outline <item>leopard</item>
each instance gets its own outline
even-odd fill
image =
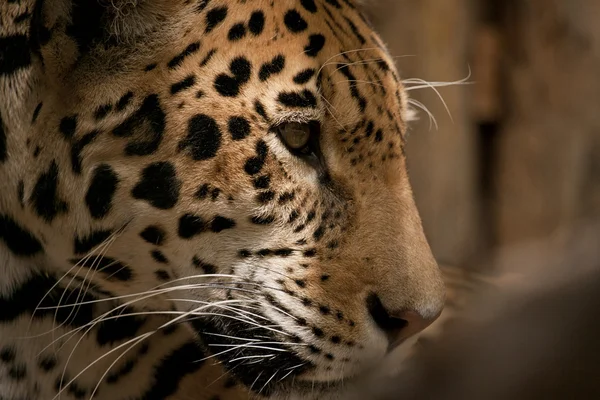
[[[409,181],[405,149],[412,109],[394,60],[365,15],[368,3],[344,0],[2,0],[0,8],[0,399],[300,399],[344,398],[343,391],[382,365],[391,352],[406,346],[440,315],[445,301],[444,281],[425,235]]]

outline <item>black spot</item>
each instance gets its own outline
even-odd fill
[[[194,75],[190,75],[188,76],[182,80],[171,85],[170,92],[172,95],[177,93],[183,90],[187,89],[191,87],[195,84],[195,77]]]
[[[380,129],[378,129],[375,134],[375,141],[377,142],[381,142],[383,139],[383,131]]]
[[[77,115],[62,118],[59,124],[59,130],[67,140],[72,139],[75,134],[77,123]]]
[[[18,364],[13,364],[10,368],[8,372],[9,377],[17,381],[23,380],[26,377],[27,373],[26,365],[20,363]]]
[[[321,338],[324,337],[324,333],[323,330],[317,327],[314,327],[312,330],[314,335],[317,337]]]
[[[297,84],[305,84],[315,75],[316,71],[313,69],[305,69],[294,76],[293,81]]]
[[[272,75],[280,73],[284,69],[285,63],[285,57],[282,55],[278,55],[273,58],[270,62],[264,63],[261,67],[259,71],[259,77],[260,81],[265,81]]]
[[[77,236],[74,240],[74,254],[85,254],[91,252],[94,248],[98,246],[104,242],[112,235],[113,231],[109,230],[98,230],[92,232],[86,236],[82,237]]]
[[[290,256],[293,252],[293,250],[289,248],[281,248],[274,251],[274,255],[280,257],[286,257]]]
[[[299,215],[299,213],[295,210],[293,210],[290,214],[288,221],[289,223],[293,223],[294,221],[298,219]]]
[[[305,250],[303,254],[304,254],[305,257],[314,257],[316,254],[316,250],[314,249],[308,249],[310,250]]]
[[[188,133],[185,139],[180,142],[178,147],[180,151],[188,148],[193,159],[197,161],[206,160],[215,156],[221,145],[222,135],[216,121],[212,118],[203,114],[197,114],[191,118],[188,124]]]
[[[335,335],[330,338],[330,339],[332,343],[337,344],[341,343],[341,337],[336,335]]]
[[[369,121],[366,128],[365,129],[365,135],[366,137],[370,137],[373,134],[374,130],[374,125],[373,121]]]
[[[323,282],[327,281],[330,277],[330,275],[324,274],[322,276],[321,274],[320,280]]]
[[[106,117],[111,110],[112,110],[113,106],[112,104],[106,104],[99,106],[94,112],[94,117],[96,120],[100,120]]]
[[[206,8],[210,0],[198,0],[198,4],[196,6],[196,12],[200,13],[201,12]]]
[[[238,57],[233,59],[230,65],[230,71],[233,76],[230,76],[226,74],[221,74],[216,77],[214,84],[214,86],[218,93],[226,97],[236,97],[239,93],[243,85],[248,82],[251,76],[251,64],[245,57]]]
[[[254,104],[255,111],[262,117],[264,121],[269,122],[269,119],[264,107],[260,101],[258,100],[256,100]]]
[[[71,8],[71,22],[66,26],[65,33],[75,41],[80,54],[84,54],[91,48],[94,43],[108,41],[109,38],[108,33],[104,28],[102,20],[105,14],[104,6],[99,3],[90,3],[86,1],[73,1]]]
[[[31,63],[31,59],[29,41],[27,36],[23,34],[14,34],[16,35],[0,37],[0,75],[6,75],[11,74],[21,69],[28,67]]]
[[[55,356],[49,354],[42,357],[38,360],[38,366],[43,370],[47,372],[52,371],[50,370],[54,369],[57,364],[57,360]]]
[[[205,221],[199,216],[191,214],[186,214],[179,218],[178,230],[178,234],[181,238],[188,239],[203,232],[207,230],[207,225]]]
[[[264,28],[265,21],[265,17],[263,12],[261,11],[254,11],[251,15],[248,26],[250,31],[252,32],[252,34],[256,36],[261,34]]]
[[[327,315],[331,313],[331,312],[330,308],[324,305],[320,305],[319,308],[319,310],[322,314]]]
[[[15,360],[16,356],[16,352],[14,347],[10,346],[4,346],[0,351],[0,360],[4,362],[5,363],[10,363]]]
[[[239,257],[243,258],[247,258],[251,256],[252,254],[249,250],[245,249],[243,249],[238,252]]]
[[[315,13],[317,10],[317,8],[314,2],[314,0],[301,0],[301,4],[303,7],[303,8],[312,13]]]
[[[122,96],[121,97],[117,102],[116,105],[115,110],[119,112],[124,110],[131,101],[133,97],[133,92],[129,91]]]
[[[7,141],[7,137],[5,127],[0,114],[0,162],[4,162],[7,160],[8,156]]]
[[[269,187],[270,183],[270,176],[266,175],[264,175],[258,177],[254,179],[253,184],[255,188],[260,189],[266,189]]]
[[[86,203],[92,217],[96,219],[102,218],[108,214],[112,206],[112,200],[118,186],[119,180],[117,175],[109,165],[105,164],[102,164],[94,169],[93,176],[85,198]]]
[[[202,361],[205,356],[200,350],[198,345],[192,341],[185,344],[162,359],[161,363],[155,366],[153,374],[153,382],[146,392],[141,395],[139,399],[150,400],[158,400],[167,398],[179,388],[179,382],[188,375],[200,369],[203,365]]]
[[[133,272],[130,267],[111,257],[97,255],[93,255],[88,257],[72,259],[70,261],[74,264],[88,268],[95,271],[100,272],[105,275],[105,279],[111,280],[128,281],[134,276]]]
[[[228,39],[231,41],[236,41],[242,39],[246,34],[246,28],[244,23],[235,23],[230,29],[228,33]]]
[[[198,199],[202,200],[206,198],[208,195],[210,187],[208,184],[203,184],[197,191],[195,195]]]
[[[325,232],[325,229],[323,225],[321,225],[314,231],[313,236],[313,237],[315,240],[316,241],[320,240],[323,236]]]
[[[197,268],[201,269],[208,274],[214,274],[217,272],[217,268],[213,265],[205,262],[200,259],[196,256],[194,256],[192,260],[193,265]]]
[[[304,48],[305,54],[311,57],[316,57],[323,48],[325,44],[325,37],[320,34],[313,34],[309,36],[309,44]]]
[[[262,249],[258,251],[257,250],[256,255],[260,257],[264,257],[268,256],[272,254],[272,251],[269,249]]]
[[[294,281],[299,287],[304,288],[306,287],[306,282],[305,280],[297,279]]]
[[[141,105],[140,109],[113,130],[113,135],[120,137],[129,137],[133,135],[139,137],[137,141],[133,141],[127,144],[125,148],[125,154],[131,156],[140,156],[152,154],[157,150],[162,140],[165,128],[165,114],[161,107],[158,96],[155,93],[146,97]]]
[[[159,269],[155,271],[155,275],[157,278],[158,279],[162,281],[168,281],[171,279],[170,276],[167,271],[166,271],[162,269]]]
[[[143,69],[147,72],[152,70],[156,68],[157,64],[156,63],[153,63],[149,64]]]
[[[275,219],[273,215],[269,215],[265,216],[255,216],[251,217],[250,221],[254,224],[261,225],[267,225],[273,223]]]
[[[92,302],[98,299],[88,294],[75,289],[65,289],[58,286],[58,281],[53,277],[46,274],[36,274],[13,289],[8,296],[0,294],[0,322],[10,322],[26,314],[32,315],[27,320],[31,318],[39,319],[51,317],[58,325],[62,324],[74,327],[79,327],[92,322],[94,313],[94,306]],[[59,298],[63,298],[63,306],[57,310],[56,306]],[[82,302],[73,307],[67,305],[75,302]]]
[[[211,225],[211,230],[216,233],[220,232],[224,230],[234,228],[236,224],[234,220],[221,216],[217,216],[212,220]]]
[[[207,12],[206,19],[206,24],[205,33],[209,33],[218,25],[225,20],[228,11],[227,7],[218,7],[214,8]]]
[[[273,200],[275,196],[275,192],[271,191],[265,191],[260,193],[256,196],[256,200],[261,203],[267,203]]]
[[[110,313],[106,319],[99,323],[99,327],[96,334],[96,341],[100,346],[109,345],[128,339],[134,338],[140,329],[146,321],[145,318],[134,315],[135,311],[128,307],[122,307]]]
[[[316,96],[309,90],[305,90],[301,92],[283,92],[279,94],[278,98],[278,102],[285,106],[289,107],[310,108],[315,108],[317,105]]]
[[[216,49],[211,49],[200,63],[200,67],[203,67],[207,65],[217,51]]]
[[[72,381],[74,382],[70,382],[69,386],[67,387],[67,391],[71,394],[72,394],[75,399],[80,399],[82,400],[86,398],[87,394],[87,390],[79,385],[76,381]]]
[[[85,147],[94,141],[101,132],[96,130],[88,133],[81,137],[81,139],[77,140],[72,144],[71,149],[71,159],[72,169],[74,173],[81,174],[82,164],[81,154]]]
[[[157,262],[159,263],[166,264],[168,263],[168,259],[166,257],[161,251],[157,250],[153,250],[151,253],[152,258]]]
[[[267,156],[268,148],[265,142],[262,139],[257,141],[256,147],[256,151],[257,155],[248,159],[245,164],[244,169],[247,174],[252,175],[258,174],[262,169]]]
[[[20,14],[16,16],[15,16],[13,20],[14,24],[19,24],[23,22],[28,21],[31,17],[32,15],[27,11],[25,11]]]
[[[306,22],[302,17],[296,10],[292,9],[287,12],[284,17],[284,22],[289,31],[294,33],[298,33],[306,30],[308,26]]]
[[[342,8],[340,4],[337,0],[325,0],[327,3],[333,6],[338,9],[340,9]]]
[[[173,69],[181,65],[184,59],[190,55],[191,55],[198,51],[200,47],[200,42],[195,42],[188,45],[181,53],[174,57],[169,61],[167,65],[169,69]]]
[[[53,160],[48,170],[40,175],[34,187],[31,197],[32,204],[37,214],[47,222],[52,222],[56,215],[66,213],[68,210],[68,204],[59,198],[58,187],[59,182],[58,177],[58,166],[54,160]]]
[[[250,124],[246,118],[240,116],[236,116],[230,118],[228,122],[228,129],[230,133],[233,140],[241,140],[245,138],[250,134],[251,130]]]
[[[150,164],[143,169],[141,179],[132,190],[132,194],[134,198],[147,201],[154,207],[161,209],[170,209],[174,207],[178,200],[181,186],[181,182],[177,177],[175,168],[172,163],[164,161],[162,162],[155,162]]]
[[[295,198],[295,193],[293,192],[286,192],[279,196],[278,202],[281,204],[287,203],[291,201]]]
[[[147,226],[139,235],[147,242],[156,245],[161,245],[164,243],[166,235],[165,231],[161,228],[157,226]]]
[[[43,104],[41,101],[36,107],[34,110],[32,117],[32,124],[35,123],[40,112]]]

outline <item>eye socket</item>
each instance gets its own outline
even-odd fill
[[[320,129],[320,122],[312,121],[307,123],[291,122],[287,122],[279,125],[275,128],[281,140],[291,152],[297,155],[311,155],[316,149],[312,148],[317,141]]]

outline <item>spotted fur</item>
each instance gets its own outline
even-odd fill
[[[352,0],[115,0],[7,0],[0,3],[0,327],[0,398],[86,399],[211,399],[253,396],[305,398],[335,396],[342,385],[376,367],[391,349],[438,317],[445,297],[439,271],[424,237],[409,184],[403,150],[408,112],[406,95],[386,49]],[[291,122],[310,125],[315,131],[306,154],[295,154],[282,141],[277,129]]]

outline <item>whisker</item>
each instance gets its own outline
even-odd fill
[[[437,131],[438,128],[439,129],[437,121],[435,117],[431,111],[422,103],[414,99],[410,98],[409,97],[408,102],[408,103],[417,107],[426,112],[429,117],[430,125],[429,129],[431,130],[432,126],[432,121]]]

